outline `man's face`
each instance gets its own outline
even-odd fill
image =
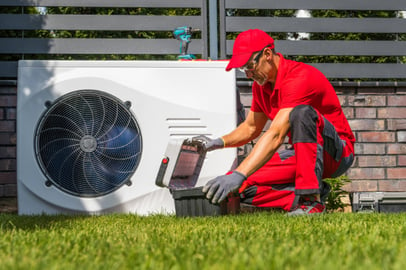
[[[243,67],[239,68],[242,72],[245,72],[246,77],[255,81],[260,85],[264,85],[267,81],[274,81],[274,77],[276,78],[276,71],[273,66],[268,63],[267,59],[264,55],[264,51],[266,55],[273,52],[269,48],[265,47],[264,49],[258,52],[252,54],[251,58],[248,61]],[[275,77],[273,75],[272,71],[275,71]]]

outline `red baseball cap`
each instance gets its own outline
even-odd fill
[[[240,33],[235,40],[233,48],[233,52],[232,57],[229,63],[226,68],[226,71],[229,71],[234,68],[238,68],[246,64],[251,57],[252,53],[260,51],[268,45],[272,50],[274,47],[274,42],[273,38],[263,31],[259,29],[250,29]]]

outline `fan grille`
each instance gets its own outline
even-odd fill
[[[129,103],[124,103],[115,97],[107,93],[95,90],[79,90],[63,96],[52,103],[42,116],[38,125],[35,140],[35,150],[40,167],[48,179],[48,183],[54,185],[64,191],[79,197],[92,197],[104,195],[112,192],[125,184],[131,184],[130,179],[137,167],[141,158],[142,146],[141,134],[136,120],[129,109]]]

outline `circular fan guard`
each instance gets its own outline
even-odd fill
[[[115,97],[107,93],[95,90],[79,90],[63,96],[52,103],[42,116],[37,128],[35,140],[35,152],[41,168],[48,179],[47,185],[54,185],[60,189],[73,195],[83,197],[92,197],[104,195],[112,192],[125,184],[131,184],[130,179],[137,167],[141,158],[142,148],[142,140],[140,130],[136,120],[129,109],[130,102],[124,103]]]

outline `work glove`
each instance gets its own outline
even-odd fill
[[[235,171],[228,175],[219,176],[213,179],[206,183],[202,190],[206,194],[206,198],[214,204],[218,203],[222,201],[226,198],[229,193],[237,191],[242,184],[245,179],[246,181],[246,176],[239,172]]]
[[[224,142],[222,138],[211,139],[204,135],[200,135],[192,138],[192,142],[194,141],[198,141],[202,143],[205,151],[210,151],[223,148],[224,148]]]

